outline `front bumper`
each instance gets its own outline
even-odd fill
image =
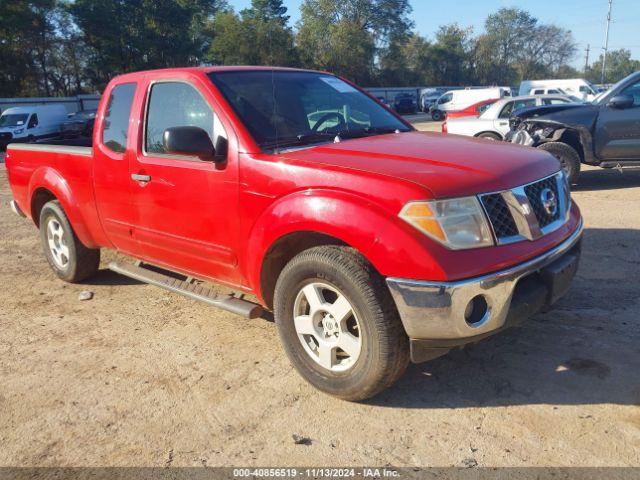
[[[419,362],[442,355],[452,348],[477,341],[514,324],[554,303],[566,293],[578,267],[583,226],[583,221],[569,238],[542,255],[514,267],[483,276],[455,282],[433,282],[391,278],[386,279],[407,334],[411,338],[412,361]]]

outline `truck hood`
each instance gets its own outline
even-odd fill
[[[599,111],[599,106],[586,104],[584,105],[555,105],[532,107],[518,110],[510,120],[510,125],[512,129],[516,129],[521,122],[543,122],[571,127],[585,127],[590,129],[597,118]]]
[[[429,190],[434,198],[465,196],[507,189],[534,181],[559,171],[558,161],[548,153],[528,147],[476,138],[425,132],[409,132],[348,140],[285,153],[281,157],[294,161],[338,167],[398,178],[418,184]]]

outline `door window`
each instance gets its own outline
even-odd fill
[[[544,105],[551,105],[564,104],[569,103],[569,101],[561,98],[552,98],[550,99],[544,99],[543,102]]]
[[[145,154],[167,154],[163,142],[163,135],[165,130],[172,127],[191,126],[199,127],[207,133],[215,146],[216,133],[225,137],[220,124],[215,117],[214,112],[196,88],[185,82],[163,82],[152,85],[147,110],[145,141]]]
[[[500,118],[506,118],[510,117],[513,112],[518,109],[522,108],[536,105],[536,99],[529,99],[527,100],[518,100],[507,103],[500,114]]]
[[[29,129],[37,127],[38,123],[38,118],[37,114],[34,113],[31,117],[28,124],[27,128]]]
[[[440,97],[440,99],[438,101],[439,104],[445,104],[451,102],[453,98],[453,94],[447,94]]]
[[[632,106],[636,107],[640,106],[640,82],[631,85],[625,89],[622,93],[624,95],[628,95],[633,97],[634,99],[634,105]]]
[[[111,92],[105,115],[102,139],[105,146],[110,150],[117,153],[122,153],[126,150],[129,120],[134,95],[136,87],[135,83],[119,84],[113,88]]]
[[[539,95],[544,94],[544,90],[542,89],[538,89],[533,91],[533,95]]]

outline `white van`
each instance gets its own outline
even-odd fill
[[[64,105],[46,105],[44,106],[36,106],[14,107],[5,110],[0,117],[0,146],[5,147],[8,143],[17,142],[32,142],[42,139],[55,137],[59,135],[62,123],[67,119],[67,111]]]
[[[511,96],[511,89],[508,87],[492,87],[490,88],[470,88],[462,90],[454,90],[444,93],[430,108],[431,115],[434,121],[438,121],[443,119],[446,112],[457,111],[462,110],[470,106],[485,100],[494,99],[498,100],[506,96]]]
[[[561,80],[526,80],[521,83],[519,91],[519,95],[561,94],[569,95],[584,101],[592,101],[597,94],[597,89],[589,81],[582,79],[563,79]]]

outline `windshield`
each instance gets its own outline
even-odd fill
[[[345,82],[331,75],[312,72],[280,71],[239,71],[217,72],[208,75],[218,88],[248,129],[259,146],[266,150],[304,146],[315,143],[334,141],[335,137],[348,138],[411,130],[407,126],[374,100]]]
[[[21,126],[25,124],[28,118],[28,114],[5,114],[0,117],[0,127],[10,127]]]

